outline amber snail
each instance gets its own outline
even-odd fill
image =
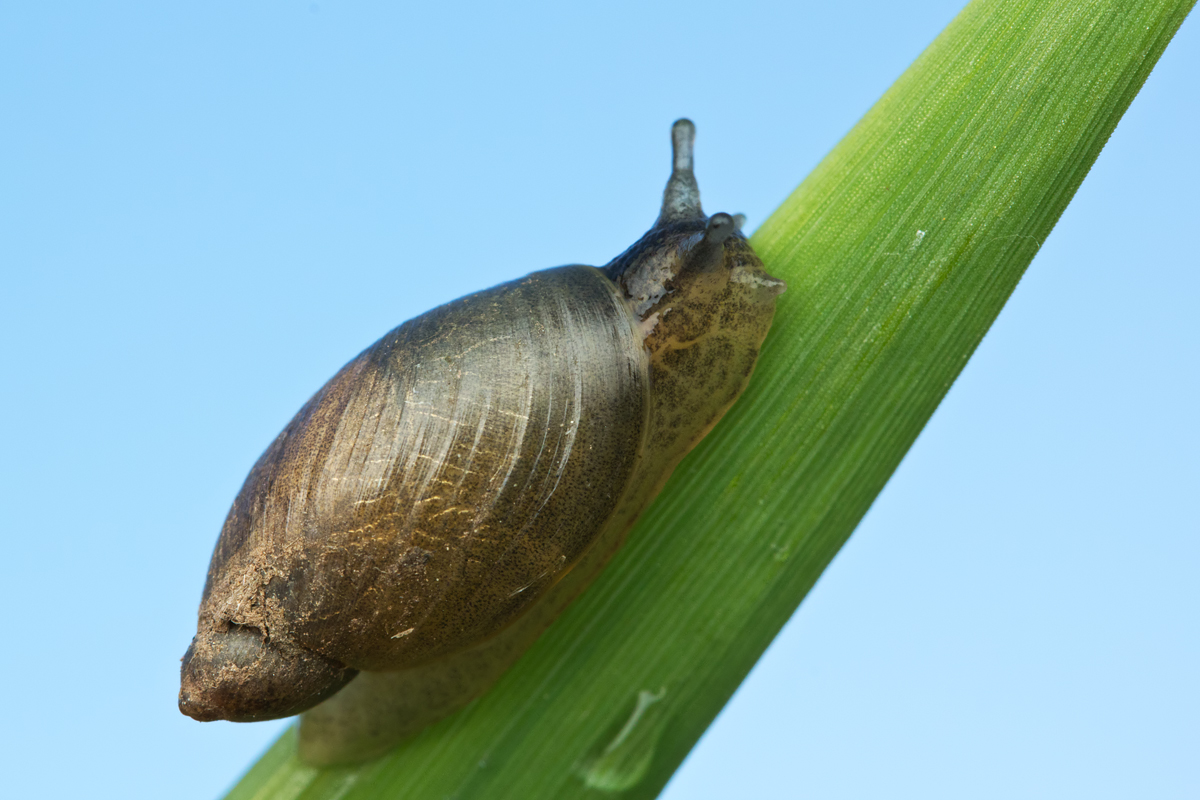
[[[198,720],[256,721],[298,714],[328,699],[301,720],[301,755],[319,764],[367,757],[481,694],[596,575],[685,454],[712,428],[746,386],[784,284],[766,274],[732,215],[704,216],[693,171],[693,124],[679,119],[672,128],[674,162],[659,218],[645,236],[603,268],[577,265],[548,269],[454,301],[400,325],[343,367],[296,415],[255,464],[227,515],[209,567],[195,636],[183,659],[179,708]]]

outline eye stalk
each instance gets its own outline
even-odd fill
[[[633,245],[602,268],[610,279],[624,283],[631,296],[637,298],[644,286],[632,286],[648,282],[654,284],[653,290],[647,290],[645,297],[659,297],[665,290],[664,281],[678,273],[681,266],[676,262],[684,252],[703,251],[705,263],[722,259],[720,246],[742,227],[744,216],[719,213],[710,218],[703,213],[698,185],[694,173],[694,155],[695,125],[684,117],[673,124],[671,134],[673,154],[672,171],[664,191],[660,214],[652,227]]]
[[[664,227],[671,224],[705,218],[701,205],[699,190],[693,170],[693,154],[695,135],[695,125],[689,120],[684,118],[676,121],[672,126],[673,170],[664,193],[662,208],[655,227]]]
[[[709,219],[704,235],[704,243],[715,245],[721,244],[737,231],[739,227],[735,217],[723,212],[718,212]]]

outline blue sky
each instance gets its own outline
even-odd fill
[[[449,299],[549,265],[607,262],[652,223],[666,176],[669,123],[686,114],[698,123],[697,172],[707,209],[745,213],[756,227],[960,9],[958,3],[847,2],[836,4],[770,2],[408,7],[377,3],[25,3],[0,11],[0,268],[3,280],[0,499],[3,503],[6,722],[0,729],[7,795],[217,798],[281,729],[283,723],[199,725],[175,710],[179,658],[190,638],[208,556],[227,508],[254,459],[307,397],[343,363],[397,323]],[[991,331],[863,523],[668,788],[665,798],[922,797],[1194,797],[1199,795],[1200,525],[1197,521],[1200,264],[1195,237],[1200,179],[1200,26],[1193,15],[1179,32]]]

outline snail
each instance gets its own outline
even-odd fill
[[[400,325],[347,364],[306,403],[253,466],[225,521],[208,569],[195,636],[182,661],[179,709],[196,720],[258,721],[310,711],[301,723],[301,753],[322,764],[368,756],[479,696],[526,649],[602,568],[682,458],[717,422],[746,386],[785,283],[769,276],[740,230],[741,219],[725,213],[704,216],[693,171],[694,125],[681,119],[672,127],[673,167],[657,222],[642,238],[603,268],[577,265],[547,269],[443,305]]]

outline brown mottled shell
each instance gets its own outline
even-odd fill
[[[621,495],[641,446],[648,405],[648,360],[628,309],[597,269],[581,266],[548,270],[462,299],[404,323],[347,365],[303,408],[259,461],[234,504],[210,568],[204,611],[217,625],[230,622],[288,636],[303,646],[359,669],[389,670],[421,663],[497,632],[581,556]]]

